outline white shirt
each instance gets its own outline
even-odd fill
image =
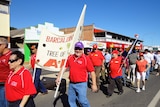
[[[105,56],[105,62],[108,63],[111,59],[111,54],[107,53]]]
[[[152,60],[154,60],[154,56],[150,53],[146,53],[145,55],[144,53],[144,59],[148,61],[147,62],[151,64]]]
[[[156,56],[155,54],[156,62],[159,66],[160,64],[160,54],[157,54]]]

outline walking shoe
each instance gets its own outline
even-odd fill
[[[127,79],[130,79],[129,75],[128,77],[127,75]]]
[[[123,93],[123,91],[121,91],[117,93],[119,94],[117,95],[122,95]]]
[[[156,76],[159,76],[159,73],[157,73]]]
[[[42,95],[48,94],[48,91],[44,92],[43,91]]]
[[[145,90],[145,86],[144,87],[143,85],[142,90]]]
[[[137,88],[136,92],[138,93],[141,92],[140,88]]]
[[[106,97],[109,98],[113,95],[110,94],[107,94]]]

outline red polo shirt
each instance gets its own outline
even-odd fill
[[[76,55],[70,55],[68,58],[66,65],[67,68],[68,66],[70,70],[69,77],[71,82],[76,82],[74,83],[79,82],[87,82],[88,77],[88,73],[86,72],[94,72],[94,68],[90,59],[87,55],[86,57],[84,54],[82,56],[77,58],[77,57],[74,56]]]
[[[11,52],[12,51],[8,51],[8,52],[0,56],[0,82],[6,83],[5,82],[9,74],[10,70],[8,62]]]
[[[31,74],[28,70],[23,67],[16,73],[14,75],[13,72],[10,73],[7,80],[5,84],[6,96],[7,100],[10,101],[14,101],[22,99],[24,95],[32,95],[36,93],[36,89],[32,80],[32,78]]]
[[[119,58],[112,58],[110,62],[110,69],[111,73],[110,71],[110,76],[113,78],[115,78],[119,76],[122,76],[122,71],[121,67],[122,61],[122,57],[117,57]]]
[[[94,66],[101,66],[103,61],[105,58],[102,53],[101,51],[97,50],[95,52],[91,52],[89,55],[90,58]]]
[[[34,55],[31,55],[31,61],[30,59],[32,69],[34,69],[35,66],[36,54],[32,54]]]
[[[148,63],[146,60],[141,60],[143,61],[139,60],[137,62],[136,60],[137,70],[139,72],[145,72],[146,68],[146,67]]]

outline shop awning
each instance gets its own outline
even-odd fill
[[[95,28],[94,29],[94,33],[99,33],[104,32],[106,31],[101,29]]]

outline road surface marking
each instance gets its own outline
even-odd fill
[[[158,92],[152,100],[148,106],[149,107],[156,107],[157,104],[160,98],[160,89]]]

